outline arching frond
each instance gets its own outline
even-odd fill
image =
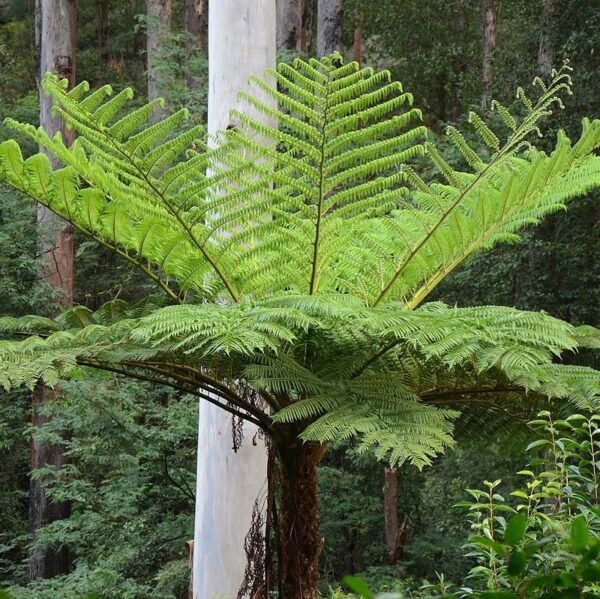
[[[599,332],[591,327],[573,327],[546,314],[493,306],[463,309],[424,301],[443,278],[474,252],[517,239],[520,231],[600,184],[600,121],[584,120],[581,138],[573,144],[560,132],[555,149],[547,155],[533,147],[530,137],[571,86],[567,70],[560,70],[536,100],[518,91],[525,115],[519,118],[497,102],[493,105],[509,133],[493,130],[478,114],[468,120],[488,152],[479,152],[456,127],[447,129],[448,139],[464,159],[464,171],[451,166],[424,127],[412,97],[386,73],[345,63],[335,56],[280,66],[254,82],[273,103],[242,94],[253,115],[238,110],[233,116],[239,126],[206,140],[200,127],[186,127],[186,111],[178,111],[156,123],[149,120],[159,100],[126,113],[133,93],[127,89],[113,96],[109,85],[92,92],[83,83],[67,93],[64,83],[48,75],[43,88],[54,96],[58,112],[79,136],[71,147],[31,126],[8,122],[58,158],[63,167],[53,171],[43,153],[24,159],[13,140],[0,144],[0,178],[73,224],[78,230],[129,260],[162,288],[172,306],[151,298],[133,307],[116,300],[95,311],[75,306],[57,318],[0,318],[0,331],[8,340],[0,342],[0,384],[7,388],[40,380],[52,385],[79,365],[102,368],[189,391],[271,431],[321,442],[357,435],[360,446],[396,463],[408,460],[420,467],[452,442],[451,432],[459,410],[477,409],[508,418],[520,412],[520,402],[574,402],[580,409],[597,409],[600,399],[599,372],[558,362],[566,352],[599,345]],[[436,181],[425,181],[416,170],[427,162],[436,169]]]

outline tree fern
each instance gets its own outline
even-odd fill
[[[35,317],[0,319],[0,384],[7,388],[43,380],[50,385],[79,366],[101,368],[173,386],[196,395],[261,426],[277,444],[357,436],[364,450],[374,448],[380,458],[424,464],[451,442],[453,425],[462,409],[476,402],[482,414],[518,414],[525,402],[570,400],[587,409],[597,407],[600,385],[597,371],[556,362],[564,353],[599,345],[600,334],[591,327],[575,328],[548,315],[501,307],[461,308],[424,302],[433,289],[469,255],[518,238],[518,232],[600,184],[600,159],[593,153],[600,143],[600,122],[584,120],[580,139],[574,144],[561,132],[554,151],[547,155],[531,145],[539,124],[571,89],[566,67],[533,100],[518,90],[525,114],[519,118],[499,103],[493,103],[507,132],[494,131],[475,113],[469,123],[490,152],[480,153],[452,126],[446,134],[464,159],[465,171],[455,170],[444,160],[407,92],[386,73],[342,63],[336,56],[281,65],[254,83],[278,102],[277,110],[248,95],[243,98],[263,120],[238,111],[232,116],[239,125],[208,140],[199,126],[186,128],[187,113],[180,111],[156,123],[150,120],[158,100],[128,113],[131,90],[113,95],[109,85],[92,92],[83,83],[67,93],[63,83],[48,74],[42,84],[67,124],[78,131],[77,141],[69,148],[40,129],[7,121],[57,157],[64,167],[53,171],[43,153],[24,160],[15,141],[0,143],[0,178],[58,214],[84,234],[121,255],[152,278],[163,295],[133,306],[111,301],[95,313],[77,306],[54,320]],[[428,161],[438,174],[434,182],[424,181],[416,168]]]

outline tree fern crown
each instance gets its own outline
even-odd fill
[[[600,159],[593,153],[600,143],[600,122],[584,120],[581,138],[574,144],[561,132],[550,155],[533,148],[531,140],[540,122],[571,88],[567,67],[556,73],[548,86],[538,80],[539,98],[531,99],[519,88],[520,119],[496,101],[494,105],[505,131],[493,131],[478,114],[469,115],[473,132],[488,150],[476,150],[456,128],[448,127],[447,137],[464,159],[464,171],[450,166],[423,124],[412,97],[386,73],[343,63],[338,55],[281,65],[253,83],[277,101],[277,110],[245,93],[241,98],[255,116],[239,110],[232,115],[239,126],[207,139],[201,127],[187,127],[185,109],[152,124],[149,119],[160,100],[129,111],[130,89],[114,94],[108,85],[91,92],[84,82],[70,91],[51,74],[44,77],[44,89],[55,97],[57,111],[79,135],[72,147],[34,127],[6,120],[60,160],[62,168],[53,171],[44,153],[24,159],[15,141],[0,143],[0,179],[52,210],[85,235],[129,261],[155,282],[164,299],[149,298],[133,307],[114,300],[95,313],[77,306],[55,320],[38,317],[0,319],[0,327],[11,339],[0,344],[0,383],[7,388],[41,379],[51,384],[81,364],[172,385],[254,422],[270,432],[293,430],[307,441],[359,436],[363,449],[376,448],[378,456],[423,465],[451,442],[453,419],[477,398],[485,410],[549,398],[574,400],[583,408],[595,406],[600,388],[596,371],[553,363],[561,353],[599,344],[595,328],[576,328],[546,315],[498,307],[460,309],[424,301],[443,279],[473,253],[516,238],[519,231],[600,184]],[[437,172],[431,181],[418,174],[424,164]]]

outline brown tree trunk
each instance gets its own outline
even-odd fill
[[[384,508],[384,521],[386,548],[388,557],[388,563],[393,565],[403,558],[403,554],[408,528],[408,519],[407,515],[399,525],[398,512],[398,472],[396,468],[384,467],[384,474],[383,498]]]
[[[285,448],[276,448],[279,460],[279,471],[281,498],[279,513],[279,574],[281,582],[281,596],[287,599],[315,599],[317,595],[317,588],[319,576],[319,560],[323,546],[323,540],[319,533],[317,489],[317,466],[326,452],[326,446],[314,443],[307,443]]]
[[[342,17],[342,0],[318,0],[317,19],[317,58],[321,58],[329,55],[336,51],[341,51]]]
[[[452,60],[452,73],[453,77],[451,83],[451,120],[458,121],[462,114],[463,108],[460,96],[460,86],[463,73],[467,70],[468,62],[464,55],[464,51],[460,49],[466,46],[467,40],[467,23],[468,17],[467,12],[468,8],[463,0],[458,6],[457,16],[455,24],[455,35],[458,40],[457,49]],[[440,113],[444,116],[441,118],[446,118],[445,113]]]
[[[186,60],[189,60],[190,56],[196,51],[200,52],[204,51],[204,37],[207,25],[206,0],[185,0],[184,13],[184,29],[188,36],[185,41]]]
[[[147,14],[147,80],[148,100],[151,101],[159,97],[165,92],[164,75],[164,70],[160,69],[158,64],[161,44],[165,34],[170,30],[171,24],[172,9],[171,0],[146,0]],[[153,116],[153,120],[157,120],[163,115],[162,111],[156,110]]]
[[[488,0],[484,8],[483,17],[483,48],[482,71],[482,85],[481,106],[482,110],[487,108],[491,99],[491,89],[493,82],[493,74],[492,63],[493,55],[496,44],[497,16],[497,3],[493,0]]]
[[[69,81],[69,86],[73,87],[75,75],[77,0],[36,0],[36,40],[40,61],[40,80],[48,70]],[[38,234],[39,246],[38,273],[40,284],[48,287],[52,294],[59,296],[48,309],[48,315],[53,316],[73,303],[73,262],[74,248],[73,229],[44,207],[38,206]],[[28,579],[47,578],[68,571],[69,565],[68,551],[66,547],[55,549],[36,544],[37,531],[43,526],[55,520],[69,517],[69,506],[66,502],[53,503],[44,491],[44,480],[30,480],[29,513],[29,524],[32,537],[28,568]],[[64,446],[52,445],[39,440],[33,436],[31,450],[31,469],[49,466],[60,468],[64,463]],[[73,132],[67,128],[61,118],[51,114],[52,98],[44,94],[40,86],[40,124],[50,136],[60,131],[67,145],[73,141]],[[47,422],[40,408],[54,397],[54,392],[40,383],[34,392],[32,410],[32,424],[37,427],[42,426]],[[50,157],[54,168],[58,167],[57,161]]]
[[[313,0],[276,0],[276,13],[277,23],[276,27],[277,35],[277,48],[297,52],[308,53],[311,41],[312,27]]]
[[[39,529],[48,524],[57,520],[68,518],[70,511],[69,502],[54,502],[47,495],[44,488],[44,481],[31,478],[29,496],[29,525],[32,536],[32,544],[30,548],[28,563],[28,582],[41,578],[49,578],[69,572],[70,562],[68,547],[64,545],[57,547],[48,547],[36,544],[36,539]],[[31,448],[31,470],[48,466],[59,470],[65,465],[64,446],[51,444],[37,439],[34,433]],[[56,396],[56,392],[39,383],[36,387],[33,395],[32,410],[32,424],[35,428],[42,427],[47,423],[47,418],[40,413],[43,404],[53,400]]]
[[[538,51],[538,67],[542,76],[547,79],[550,79],[554,61],[554,49],[552,43],[551,36],[552,22],[554,18],[555,8],[555,0],[543,0],[540,37]]]
[[[357,7],[356,15],[356,19],[353,42],[353,60],[360,65],[362,64],[362,56],[363,52],[362,45],[363,47],[362,26],[363,18],[361,9]]]
[[[107,53],[108,31],[108,0],[97,0],[98,26],[98,44],[100,56],[105,57]]]
[[[312,40],[312,29],[314,6],[314,0],[300,0],[300,19],[301,25],[300,30],[299,51],[305,54],[309,54]]]
[[[204,42],[208,23],[206,7],[206,0],[185,0],[184,13],[184,29],[186,33],[185,44],[185,59],[188,69],[186,76],[187,87],[190,91],[198,88],[199,84],[198,78],[194,76],[193,69],[188,68],[190,61],[194,54],[205,50]]]

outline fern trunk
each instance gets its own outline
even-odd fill
[[[315,443],[302,444],[298,441],[292,445],[277,449],[279,460],[280,505],[279,522],[279,571],[281,590],[280,596],[286,599],[314,599],[317,595],[317,588],[319,576],[319,561],[323,546],[323,540],[319,532],[318,521],[317,479],[317,466],[326,452],[326,446]]]

